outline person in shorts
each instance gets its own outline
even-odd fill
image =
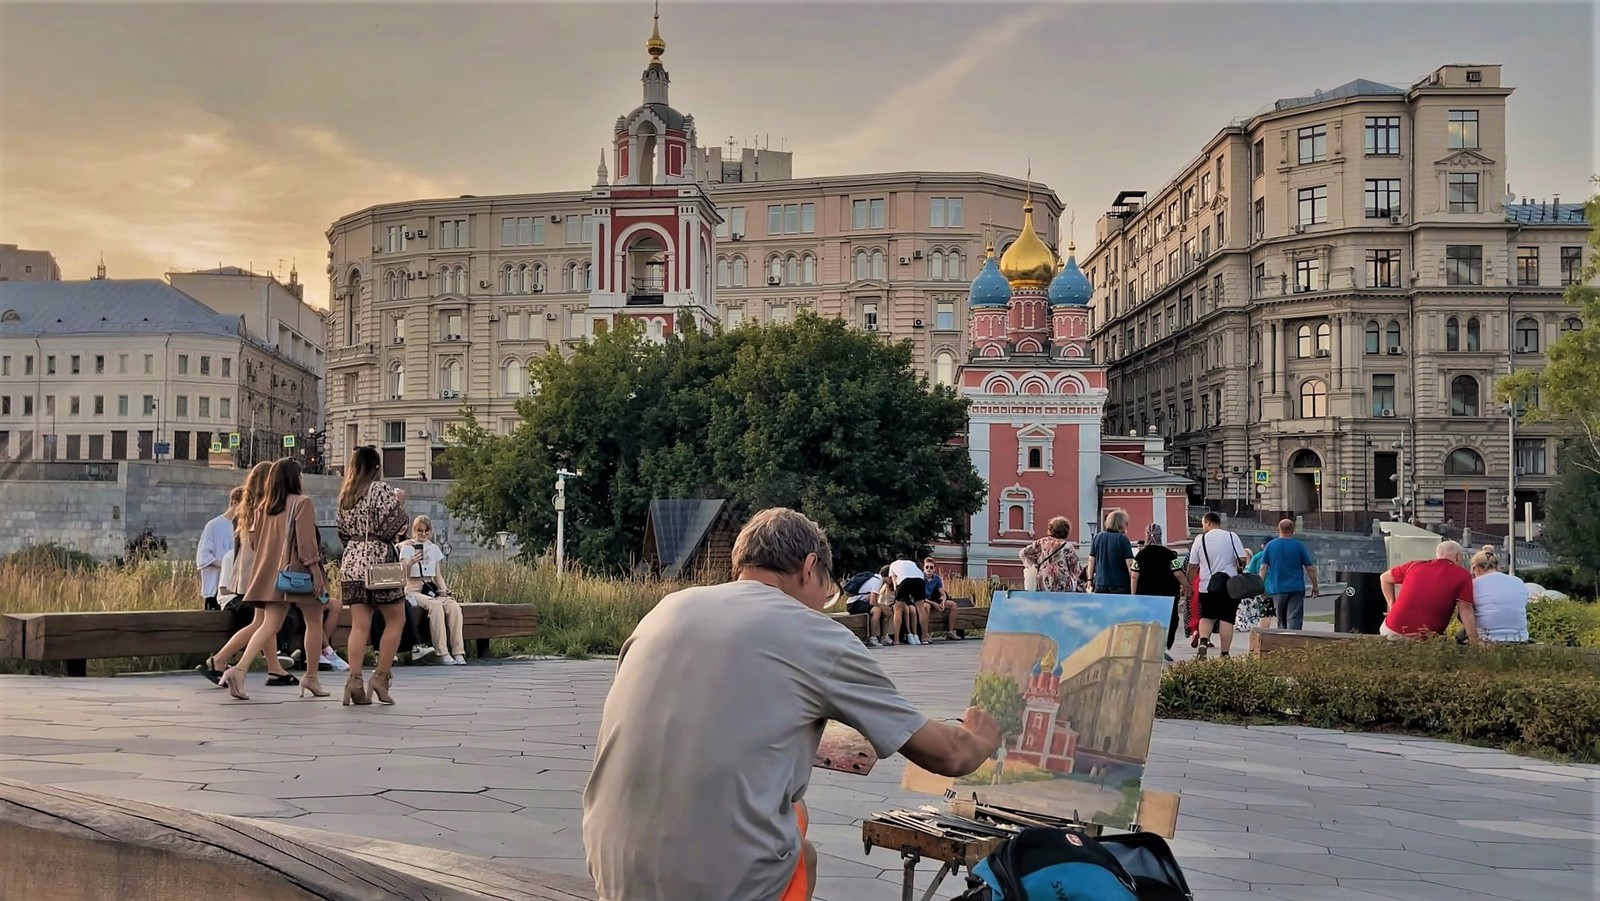
[[[922,567],[925,577],[925,590],[926,598],[919,610],[920,617],[930,630],[936,615],[942,617],[945,627],[947,640],[953,641],[965,639],[964,630],[955,629],[957,605],[945,592],[943,579],[938,569],[937,562],[931,556],[924,559]]]
[[[1227,580],[1241,572],[1249,557],[1238,535],[1221,527],[1221,515],[1213,511],[1203,515],[1203,532],[1193,541],[1188,558],[1189,570],[1198,575],[1200,589],[1200,608],[1198,658],[1205,659],[1211,644],[1210,638],[1214,632],[1220,635],[1222,657],[1229,656],[1239,601],[1232,599],[1226,589]]]
[[[905,625],[907,633],[905,642],[912,645],[928,643],[928,625],[925,617],[919,615],[927,598],[927,589],[925,575],[915,562],[903,555],[888,566],[894,583],[894,600],[904,606],[907,618]]]

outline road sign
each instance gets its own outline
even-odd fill
[[[1339,492],[1349,492],[1349,480],[1348,476],[1339,476]]]
[[[1323,486],[1323,473],[1320,468],[1313,471],[1313,475],[1314,485],[1319,488]]]
[[[171,447],[170,443],[164,442],[159,442],[154,445],[154,454],[157,456],[167,456],[171,454]]]
[[[213,440],[210,445],[210,453],[215,454],[220,454],[224,452],[224,446],[221,440]]]
[[[282,446],[287,449],[296,447],[296,436],[291,434],[283,436],[282,442]]]
[[[1254,480],[1256,484],[1261,485],[1267,484],[1269,480],[1269,471],[1265,469],[1257,469],[1254,473]]]
[[[231,449],[237,449],[241,447],[242,443],[240,433],[236,432],[230,432],[228,439],[228,447]]]

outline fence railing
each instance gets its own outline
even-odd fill
[[[119,479],[119,464],[115,462],[20,461],[0,461],[0,481],[70,481],[115,482]]]

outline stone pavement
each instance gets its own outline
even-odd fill
[[[582,875],[581,796],[612,661],[541,661],[398,669],[395,707],[341,708],[337,698],[296,700],[293,690],[264,688],[258,671],[248,687],[255,701],[237,703],[193,674],[87,679],[0,677],[0,776],[224,814],[283,819],[293,824],[504,859],[532,867]],[[1451,901],[1575,901],[1600,897],[1600,767],[1558,765],[1430,740],[1290,728],[1248,728],[1162,720],[1155,733],[1147,785],[1183,793],[1177,852],[1202,901],[1254,898]],[[899,860],[881,848],[863,857],[859,819],[877,810],[932,802],[899,790],[900,762],[893,759],[866,778],[819,772],[810,789],[811,834],[822,852],[818,896],[823,901],[890,901],[898,896]],[[883,664],[913,699],[935,716],[954,716],[964,708],[979,644],[884,649]]]

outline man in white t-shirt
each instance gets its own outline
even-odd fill
[[[1198,573],[1200,586],[1199,659],[1206,659],[1213,631],[1220,634],[1222,657],[1229,656],[1239,601],[1231,598],[1226,589],[1226,579],[1240,573],[1250,557],[1237,534],[1222,528],[1220,514],[1208,511],[1203,518],[1203,532],[1193,541],[1188,557],[1188,567],[1191,580]]]
[[[919,615],[922,602],[926,600],[926,586],[925,575],[919,566],[905,555],[888,565],[894,588],[894,600],[903,606],[907,634],[906,639],[907,644],[916,645],[924,643],[919,635],[927,630]]]

